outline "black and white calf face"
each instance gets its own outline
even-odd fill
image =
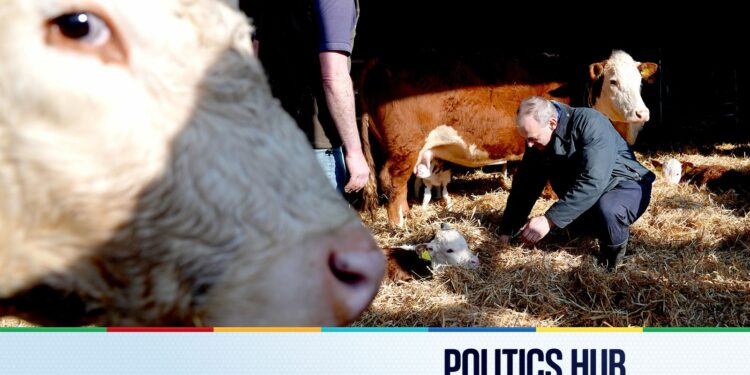
[[[433,267],[445,265],[455,265],[473,269],[479,267],[479,262],[478,258],[470,249],[463,235],[449,225],[444,223],[437,231],[434,238],[430,242],[423,244],[417,245],[417,251],[421,253],[427,251]]]

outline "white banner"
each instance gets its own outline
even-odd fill
[[[500,375],[542,375],[709,374],[725,373],[750,374],[750,358],[747,347],[750,337],[748,332],[701,333],[687,332],[344,332],[290,332],[124,333],[30,333],[0,332],[0,374],[28,373],[63,374],[97,373],[116,374],[214,373],[229,374],[475,374]]]

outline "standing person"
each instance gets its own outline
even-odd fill
[[[268,75],[272,91],[306,134],[324,171],[333,185],[341,192],[355,192],[361,190],[366,183],[370,171],[362,150],[356,119],[353,85],[350,75],[350,59],[359,12],[358,0],[296,0],[292,1],[259,0],[240,4],[256,25],[259,57]],[[350,176],[347,183],[347,171]]]
[[[575,108],[539,97],[531,97],[522,101],[518,110],[517,123],[519,133],[525,138],[527,146],[520,166],[513,182],[501,225],[501,242],[507,243],[514,232],[526,243],[534,243],[545,237],[553,227],[564,228],[570,225],[573,233],[590,234],[599,239],[600,249],[597,262],[611,271],[620,264],[627,248],[630,227],[645,211],[650,201],[652,183],[656,176],[636,160],[634,154],[606,117],[595,110],[588,108]],[[560,199],[549,208],[544,215],[526,219],[548,180]]]

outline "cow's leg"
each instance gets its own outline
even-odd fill
[[[414,195],[417,200],[419,197],[419,193],[422,187],[423,183],[423,179],[416,176],[415,175],[414,188]]]
[[[386,188],[387,186],[388,196],[387,211],[390,225],[403,226],[404,222],[404,216],[408,213],[409,209],[407,199],[407,188],[408,180],[412,172],[411,163],[401,163],[406,165],[406,169],[389,161],[387,161],[381,174],[381,181]]]
[[[432,197],[432,191],[433,187],[429,182],[425,181],[425,185],[422,204],[422,209],[426,209]]]
[[[447,187],[448,183],[447,182],[442,185],[442,197],[446,204],[446,208],[450,209],[452,205],[452,201],[451,198],[448,193]]]

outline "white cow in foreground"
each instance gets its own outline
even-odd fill
[[[321,326],[346,324],[355,319],[374,297],[384,272],[384,258],[370,234],[327,181],[302,133],[272,96],[258,61],[251,53],[247,19],[231,4],[216,0],[92,0],[84,2],[57,0],[2,0],[0,8],[0,316],[12,314],[43,324],[252,326],[257,325],[292,325]]]

